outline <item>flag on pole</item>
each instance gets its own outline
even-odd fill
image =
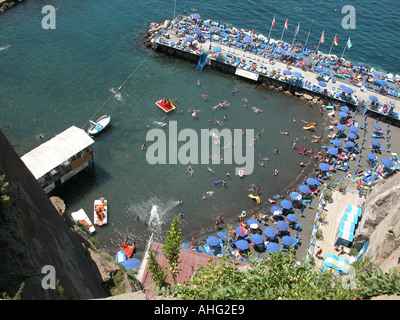
[[[272,22],[272,27],[275,27],[275,15]]]
[[[285,29],[288,29],[288,20],[287,18],[284,26]]]
[[[336,33],[335,35],[334,42],[335,46],[338,46],[338,38]]]
[[[321,35],[320,42],[320,43],[324,43],[325,38],[324,35],[324,29]]]
[[[297,27],[296,28],[295,32],[295,36],[298,34],[300,25],[300,22],[299,22]]]
[[[348,39],[347,46],[349,50],[352,46],[352,44],[350,40],[350,36]]]

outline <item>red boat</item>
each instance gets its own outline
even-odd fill
[[[175,107],[170,99],[160,99],[162,100],[158,100],[155,104],[160,107],[163,111],[167,113],[177,108]]]
[[[127,261],[129,259],[130,259],[136,248],[136,245],[134,244],[131,246],[129,246],[128,241],[124,241],[121,245],[120,251],[121,250],[125,253]]]

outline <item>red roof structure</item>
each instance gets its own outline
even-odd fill
[[[200,266],[207,266],[210,259],[214,262],[216,262],[221,259],[219,257],[201,253],[191,250],[181,249],[180,254],[180,258],[181,262],[178,267],[182,270],[178,276],[177,281],[179,283],[183,283],[187,281],[192,275],[195,271],[199,270]],[[168,262],[162,252],[163,245],[158,243],[153,242],[150,247],[150,250],[153,250],[156,259],[160,264],[164,268],[169,266]],[[143,260],[144,264],[144,269],[141,277],[139,280],[145,288],[146,287],[150,286],[154,287],[154,283],[151,277],[151,273],[148,269],[148,264]],[[154,298],[156,295],[154,292],[148,291],[146,293],[147,298],[150,299]],[[240,266],[246,266],[246,263],[235,261]],[[171,278],[167,279],[170,283],[172,282]]]

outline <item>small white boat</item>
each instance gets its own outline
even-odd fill
[[[95,228],[84,210],[82,209],[81,209],[77,211],[70,214],[75,222],[79,222],[85,225],[87,225],[91,234],[95,232]]]
[[[92,125],[91,126],[87,131],[89,135],[95,135],[99,133],[103,130],[109,125],[111,118],[111,117],[107,115],[103,115],[103,116],[99,118],[96,122],[89,120]]]
[[[101,198],[94,201],[94,223],[95,225],[102,226],[108,222],[108,209],[107,200],[101,197]]]

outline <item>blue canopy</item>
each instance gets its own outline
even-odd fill
[[[327,85],[327,83],[323,81],[320,81],[318,82],[319,86],[324,87],[328,86]]]
[[[371,100],[377,102],[378,100],[378,98],[374,95],[370,95],[369,98]]]
[[[266,248],[269,252],[274,253],[278,251],[279,249],[280,251],[280,247],[277,243],[273,242],[269,242],[266,247]]]
[[[292,75],[292,72],[288,70],[284,70],[283,73],[285,75]]]
[[[275,237],[277,233],[276,229],[275,229],[272,227],[268,227],[264,228],[264,232],[263,230],[265,236],[269,238],[275,238]]]
[[[350,139],[356,139],[357,137],[357,135],[355,133],[351,132],[346,136]]]
[[[387,82],[381,79],[377,81],[379,85],[383,86],[387,86]]]
[[[264,240],[262,236],[262,235],[255,233],[257,234],[253,234],[250,238],[251,242],[252,242],[257,245],[262,244]]]
[[[294,76],[301,77],[302,76],[300,72],[294,71],[293,74]]]
[[[222,50],[220,46],[214,46],[213,49],[214,51],[219,52]]]
[[[218,234],[220,238],[223,242],[227,242],[228,240],[228,233],[226,232],[222,232]]]
[[[243,229],[242,226],[237,226],[239,227],[236,227],[235,231],[238,236],[243,236],[247,234],[247,229],[246,232],[242,233],[242,229],[243,231],[245,230],[244,226]]]
[[[253,40],[250,36],[246,35],[243,40],[246,42],[252,42]]]
[[[290,222],[294,222],[298,220],[298,219],[296,215],[291,213],[292,214],[288,214],[287,217],[288,221]]]
[[[209,236],[206,241],[208,245],[214,247],[218,245],[219,243],[219,239],[217,237],[213,236]]]
[[[302,196],[297,192],[291,192],[290,194],[290,198],[294,201],[298,201],[302,199]]]
[[[358,132],[359,130],[359,128],[358,128],[353,125],[352,124],[349,128],[351,132]]]
[[[249,247],[249,243],[245,240],[238,240],[235,244],[236,248],[240,250],[247,250]]]
[[[373,72],[372,74],[375,78],[380,79],[381,78],[381,74],[377,72]]]
[[[345,112],[349,113],[350,110],[349,109],[347,106],[343,106],[341,110],[339,110]]]
[[[346,147],[351,148],[353,148],[355,145],[355,143],[351,141],[347,141],[346,143]]]
[[[378,158],[377,157],[375,154],[371,153],[370,152],[367,156],[370,160],[374,161]]]
[[[320,163],[319,165],[319,169],[323,171],[329,171],[329,164],[325,163]]]
[[[338,153],[338,148],[333,148],[329,147],[327,151],[330,155],[337,155]]]
[[[306,180],[306,184],[313,186],[318,185],[318,182],[313,178],[307,178]]]
[[[286,246],[289,246],[293,244],[294,243],[294,239],[292,237],[288,236],[283,236],[282,239],[282,244]]]
[[[342,145],[342,141],[341,141],[337,139],[333,140],[331,142],[334,146],[339,147],[343,146]]]
[[[288,225],[285,221],[281,220],[276,223],[276,228],[280,231],[286,231],[288,229]]]
[[[380,142],[374,139],[374,140],[371,141],[371,146],[381,146]]]
[[[343,112],[343,111],[338,114],[342,117],[348,117],[349,116],[347,112]]]
[[[390,159],[386,158],[382,158],[382,160],[381,160],[383,165],[387,167],[391,167],[395,165],[394,164]]]
[[[339,124],[338,126],[337,124],[337,129],[340,131],[345,131],[346,130],[346,126]]]
[[[191,42],[195,41],[194,40],[194,38],[190,36],[187,36],[186,39],[186,41]]]
[[[260,224],[258,220],[251,218],[253,219],[248,219],[247,221],[247,225],[249,226],[253,224],[257,224],[258,227]]]
[[[308,186],[304,185],[300,185],[299,187],[299,191],[304,194],[308,194],[310,192],[310,188]]]
[[[135,270],[141,269],[140,268],[141,264],[141,261],[135,258],[131,258],[122,263],[121,264],[128,269]]]
[[[281,207],[277,206],[273,206],[270,210],[270,211],[273,215],[276,211],[280,211],[278,212],[282,213],[282,211]]]
[[[288,200],[285,199],[281,201],[280,204],[283,209],[291,209],[293,207],[292,203]]]

